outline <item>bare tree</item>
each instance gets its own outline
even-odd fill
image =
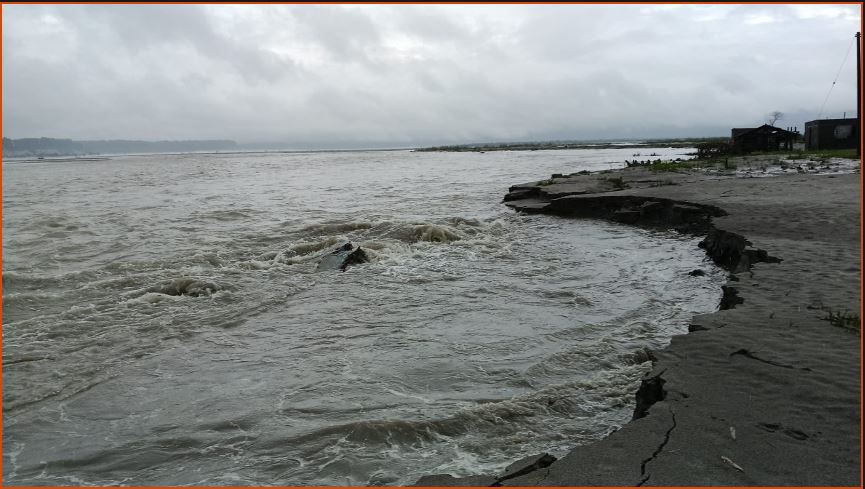
[[[774,126],[777,121],[783,119],[784,115],[781,111],[775,111],[770,113],[767,117],[767,122],[770,126]]]

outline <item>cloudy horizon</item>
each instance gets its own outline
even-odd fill
[[[495,141],[604,139],[727,136],[731,127],[760,126],[774,110],[786,114],[776,125],[802,128],[805,120],[856,115],[855,45],[842,65],[861,22],[859,5],[476,5],[6,5],[2,6],[3,136],[149,140],[230,139],[243,143],[274,142],[339,146],[445,144]]]

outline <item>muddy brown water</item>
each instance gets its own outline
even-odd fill
[[[649,363],[634,363],[635,351],[664,347],[672,335],[685,332],[691,315],[716,310],[725,274],[707,262],[696,238],[600,222],[514,214],[500,203],[509,186],[558,173],[621,167],[634,149],[478,153],[352,152],[117,156],[105,161],[3,162],[3,480],[5,484],[409,485],[422,475],[444,472],[459,476],[498,471],[522,455],[544,451],[560,455],[572,447],[602,437],[631,419],[634,393]],[[316,270],[321,257],[347,241],[365,248],[372,261],[340,272]],[[685,157],[683,149],[640,148],[667,157]],[[196,294],[172,295],[159,291],[195,289]],[[687,275],[697,267],[708,272],[703,278]]]

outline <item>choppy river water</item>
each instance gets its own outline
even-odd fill
[[[672,335],[685,332],[691,315],[716,309],[724,273],[708,263],[695,238],[602,222],[515,214],[500,203],[509,186],[561,173],[621,167],[633,148],[528,152],[430,153],[404,151],[120,156],[105,161],[3,162],[3,483],[9,484],[405,485],[431,472],[464,475],[497,471],[521,456],[544,451],[560,455],[572,447],[601,437],[629,421],[640,376],[650,367],[634,353],[665,346]],[[367,249],[373,261],[338,272],[316,270],[318,259],[348,240]],[[213,292],[196,296],[173,296],[156,292],[161,284],[194,279]],[[687,150],[656,148],[660,158],[681,155]],[[687,276],[695,267],[709,272],[704,278]]]

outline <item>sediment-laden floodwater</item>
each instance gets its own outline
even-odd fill
[[[560,173],[620,167],[636,150],[620,149],[482,153],[360,152],[119,156],[105,161],[3,162],[3,483],[7,484],[407,485],[431,472],[464,475],[497,471],[521,456],[546,451],[560,456],[570,448],[602,437],[629,421],[640,376],[650,367],[642,351],[664,347],[672,335],[685,332],[691,315],[716,309],[724,274],[707,262],[695,238],[596,221],[517,215],[500,203],[509,186]],[[366,249],[372,261],[340,271],[316,270],[320,258],[348,240]],[[681,156],[686,150],[656,148],[660,158]],[[178,287],[194,293],[180,296],[161,293]],[[695,267],[708,271],[704,278],[687,275]]]

